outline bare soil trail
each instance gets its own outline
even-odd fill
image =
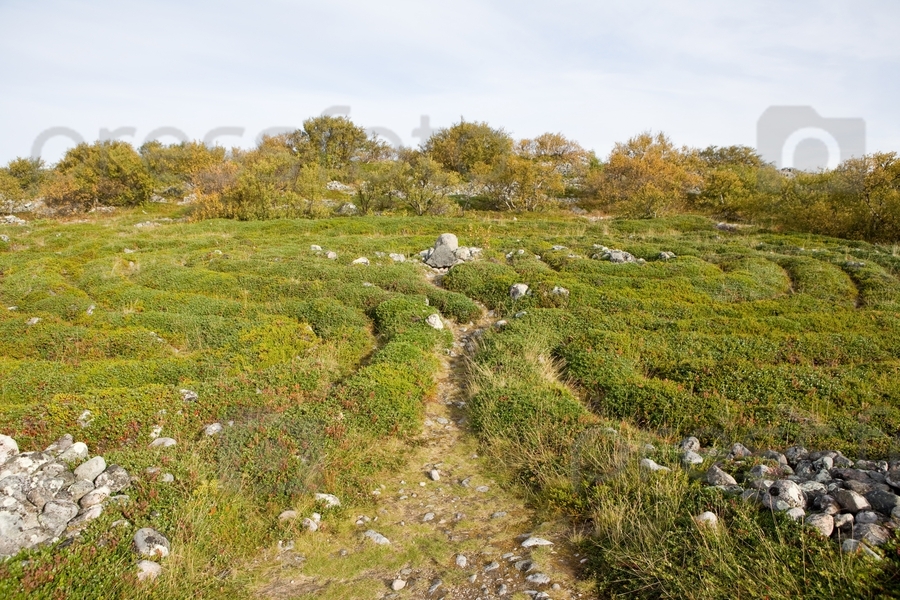
[[[349,515],[344,523],[327,523],[317,532],[302,532],[292,541],[283,543],[260,561],[273,566],[257,591],[260,596],[274,598],[402,598],[444,599],[535,598],[569,599],[593,597],[590,582],[579,579],[581,559],[568,541],[571,531],[563,520],[541,523],[516,490],[501,485],[491,475],[491,465],[477,453],[477,441],[466,425],[466,360],[482,330],[494,324],[486,311],[480,322],[461,325],[444,321],[454,336],[453,348],[444,354],[435,397],[427,404],[423,433],[411,444],[407,464],[372,492],[376,502],[367,514]],[[378,546],[365,532],[384,535],[391,544]],[[527,539],[540,538],[540,545],[522,546]],[[429,280],[438,285],[437,273],[429,273]]]

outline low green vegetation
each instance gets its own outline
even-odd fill
[[[470,364],[468,418],[485,455],[539,510],[570,518],[602,597],[680,598],[891,597],[900,575],[895,541],[884,547],[882,562],[847,555],[796,523],[706,489],[693,473],[680,470],[672,443],[688,434],[713,447],[783,448],[796,443],[870,459],[894,456],[900,424],[900,255],[890,247],[803,234],[783,235],[749,227],[725,232],[701,216],[637,220],[582,219],[550,213],[471,218],[376,216],[319,220],[182,220],[188,209],[149,205],[110,217],[0,227],[10,239],[0,249],[0,428],[24,449],[42,448],[66,432],[142,479],[130,489],[132,503],[103,515],[66,553],[44,548],[0,564],[0,595],[11,598],[96,597],[251,597],[259,584],[249,563],[287,531],[275,518],[285,507],[310,507],[312,492],[337,493],[348,506],[366,506],[377,479],[399,466],[419,430],[450,335],[424,323],[435,311],[462,324],[479,319],[482,304],[507,323],[485,331]],[[129,535],[108,526],[117,518],[171,532],[174,551],[153,587],[137,586]],[[445,231],[456,232],[462,244],[484,248],[480,259],[453,267],[437,287],[428,283],[417,261],[393,262],[388,252],[414,256]],[[599,259],[597,245],[625,250],[646,263],[618,264]],[[691,517],[706,509],[716,512],[724,526],[718,533],[698,528]],[[148,449],[154,426],[179,441],[175,449]],[[649,473],[637,467],[643,455],[674,468],[671,473]],[[145,469],[155,465],[175,475],[175,483],[161,486]],[[527,283],[530,293],[514,302],[508,290],[515,283]],[[228,423],[220,437],[205,437],[204,424]],[[183,389],[198,393],[194,401],[183,400]],[[362,255],[372,264],[352,264]]]

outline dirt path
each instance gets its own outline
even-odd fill
[[[261,596],[273,598],[410,598],[438,599],[539,598],[566,599],[591,597],[589,582],[577,580],[581,559],[567,542],[568,532],[565,522],[539,523],[514,490],[506,489],[486,475],[491,469],[478,454],[474,436],[466,430],[466,399],[461,385],[465,375],[466,349],[482,328],[492,325],[487,316],[482,322],[463,326],[447,323],[454,335],[454,347],[444,358],[435,399],[427,404],[424,432],[413,446],[406,466],[372,492],[377,499],[369,515],[353,515],[345,523],[329,523],[326,517],[319,532],[301,534],[264,558],[272,567],[265,584],[257,588]],[[391,544],[380,546],[364,535],[368,530],[385,536]],[[523,547],[522,543],[533,536],[553,544]]]

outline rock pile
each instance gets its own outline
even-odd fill
[[[62,537],[73,535],[91,521],[100,516],[108,503],[121,503],[127,501],[128,496],[118,494],[130,485],[131,477],[125,469],[116,465],[107,465],[103,457],[98,456],[88,459],[88,448],[83,442],[74,442],[72,436],[67,434],[41,452],[20,452],[15,439],[0,434],[0,558],[12,556],[21,550],[56,541]]]
[[[457,264],[473,260],[481,252],[481,248],[471,247],[459,247],[457,236],[451,233],[444,233],[438,237],[433,247],[425,250],[420,253],[422,260],[428,265],[435,268],[449,268]]]
[[[631,254],[625,251],[617,249],[611,249],[601,245],[594,244],[594,249],[598,251],[592,255],[592,258],[596,260],[605,260],[616,264],[633,263],[643,264],[645,263],[644,259],[638,259]]]
[[[884,544],[900,526],[900,461],[851,460],[835,450],[811,452],[801,446],[793,446],[782,453],[771,450],[754,453],[741,444],[734,444],[729,453],[706,470],[705,481],[727,493],[758,503],[763,507],[784,513],[795,520],[802,520],[825,537],[830,537],[841,543],[844,551],[872,554],[870,548]],[[696,438],[687,438],[680,445],[684,464],[695,464],[695,457],[709,461],[711,454],[703,459],[699,442]]]

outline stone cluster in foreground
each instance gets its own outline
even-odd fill
[[[737,442],[726,455],[706,469],[705,481],[726,493],[757,503],[766,509],[782,512],[794,520],[802,521],[823,536],[833,538],[847,552],[863,552],[873,557],[878,556],[872,549],[889,541],[900,526],[900,461],[852,460],[835,451],[809,451],[801,446],[793,446],[782,452],[771,450],[755,453]],[[682,462],[687,467],[697,467],[712,458],[709,452],[704,458],[698,438],[688,437],[679,446]],[[641,465],[644,469],[657,471],[667,469],[648,459],[643,459]],[[697,521],[709,523],[708,515]]]

